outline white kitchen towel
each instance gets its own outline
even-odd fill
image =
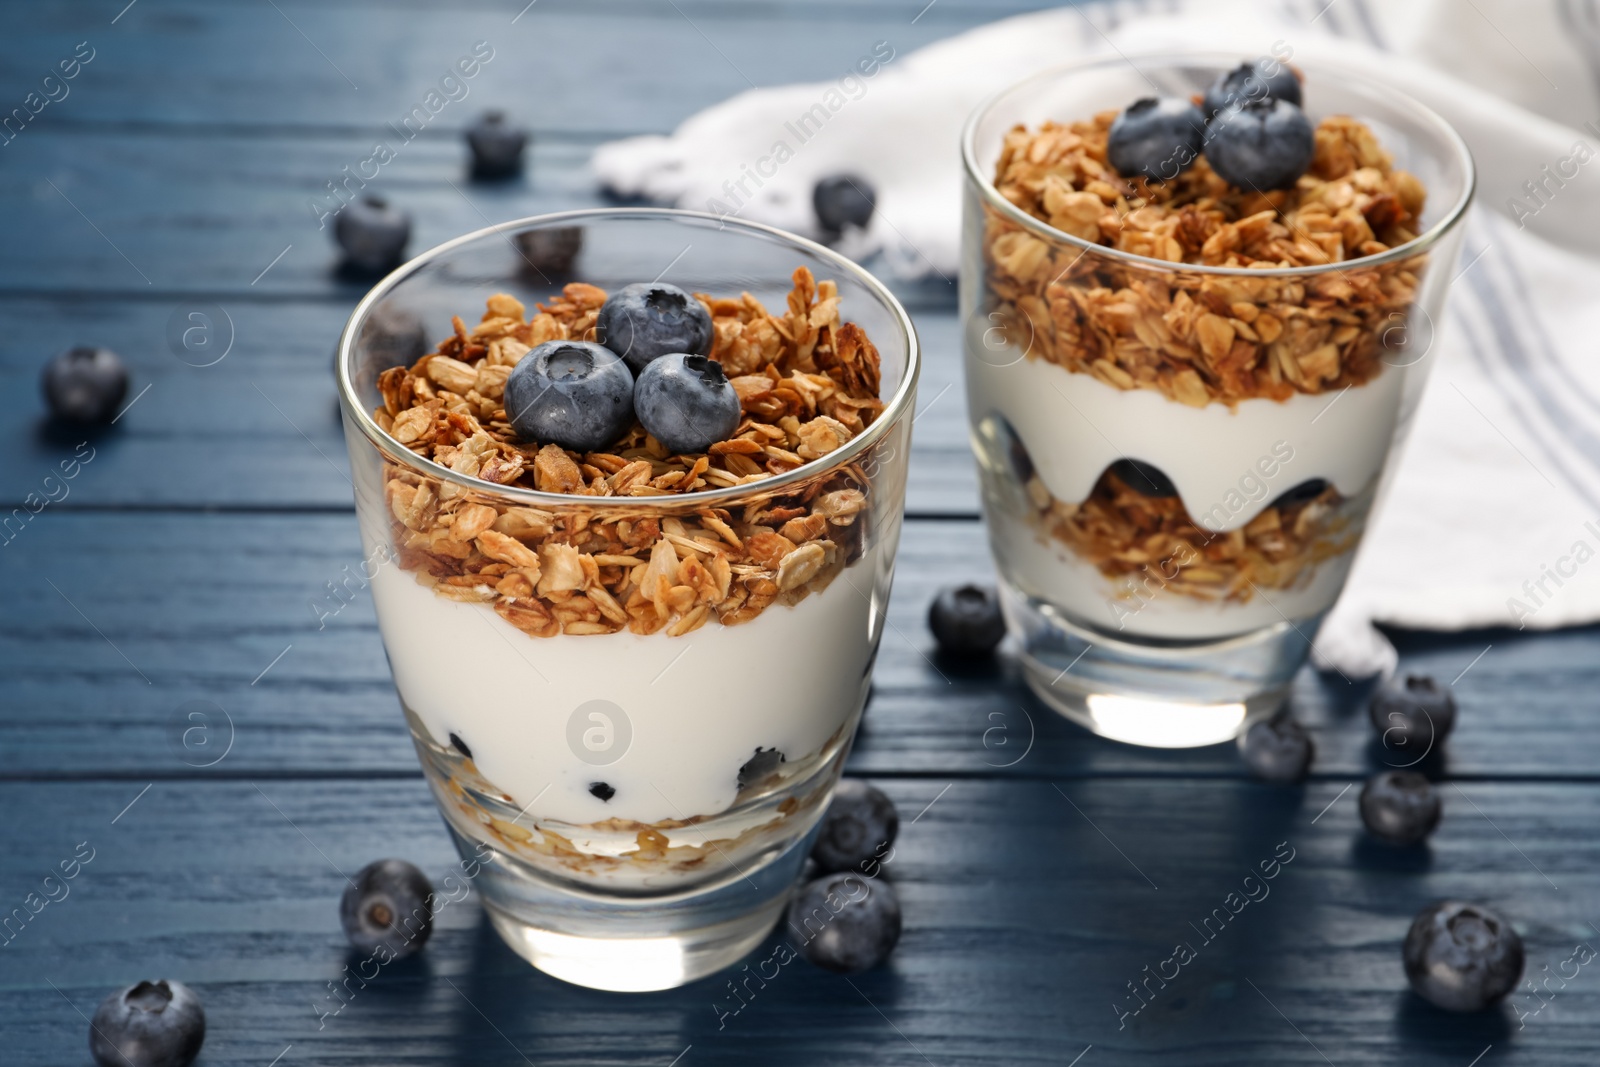
[[[867,233],[853,235],[852,255],[879,251],[896,274],[955,276],[960,232],[959,130],[982,99],[1031,73],[1081,56],[1189,49],[1232,51],[1244,57],[1290,50],[1290,62],[1329,59],[1365,69],[1433,106],[1460,130],[1478,162],[1478,197],[1444,321],[1437,324],[1436,361],[1391,491],[1372,524],[1347,590],[1314,641],[1317,665],[1355,677],[1392,670],[1396,652],[1372,623],[1444,631],[1486,627],[1550,628],[1600,621],[1600,381],[1600,162],[1600,0],[1116,0],[1010,18],[902,55],[891,41],[862,41],[859,59],[830,82],[751,90],[688,119],[669,137],[637,137],[600,147],[592,163],[602,182],[622,193],[814,232],[809,193],[818,177],[843,171],[864,174],[878,190],[878,209]]]

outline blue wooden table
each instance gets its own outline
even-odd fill
[[[1428,848],[1404,853],[1372,846],[1361,834],[1355,788],[1383,762],[1365,722],[1364,687],[1303,674],[1295,700],[1319,747],[1313,779],[1296,789],[1250,782],[1230,746],[1172,754],[1093,740],[1034,702],[1008,662],[966,670],[937,659],[921,619],[936,587],[990,574],[964,435],[953,293],[922,288],[909,295],[928,356],[900,567],[872,700],[850,768],[896,799],[904,828],[891,876],[904,903],[906,934],[888,966],[847,980],[795,962],[740,1005],[715,978],[667,993],[621,996],[580,990],[536,973],[497,941],[473,900],[447,911],[423,956],[390,969],[335,1012],[329,989],[348,961],[336,914],[342,871],[394,854],[441,876],[454,857],[412,755],[366,595],[330,615],[316,607],[360,556],[328,361],[339,328],[363,287],[340,277],[310,204],[480,40],[496,50],[482,74],[383,170],[379,187],[416,215],[415,250],[502,218],[606,202],[584,167],[594,145],[621,134],[659,131],[748,85],[833,77],[880,39],[901,51],[1032,5],[971,0],[631,0],[380,4],[375,0],[101,0],[8,5],[0,47],[0,112],[21,106],[62,59],[81,60],[67,93],[7,128],[0,173],[0,515],[26,514],[0,544],[0,915],[0,1062],[87,1064],[85,1017],[111,989],[150,976],[194,984],[210,1019],[202,1064],[1082,1064],[1594,1064],[1600,1057],[1600,970],[1570,962],[1600,937],[1600,874],[1590,837],[1600,817],[1599,633],[1396,635],[1406,667],[1456,681],[1462,721],[1428,768],[1442,783],[1446,819]],[[1484,1016],[1447,1017],[1407,993],[1397,947],[1414,912],[1440,896],[1480,900],[1515,918],[1538,985]],[[73,343],[113,346],[133,367],[132,404],[108,432],[70,435],[45,423],[36,383],[43,360]],[[470,183],[459,132],[487,106],[503,106],[536,127],[528,176],[507,186]],[[221,308],[226,356],[206,367],[168,342],[173,322]],[[1277,858],[1282,873],[1220,932],[1202,923],[1260,862]],[[1181,941],[1198,952],[1171,982],[1148,981]],[[68,860],[76,878],[44,882]]]

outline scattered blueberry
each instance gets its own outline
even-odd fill
[[[556,340],[543,343],[528,353],[514,366],[504,388],[504,404],[510,423],[523,442],[553,443],[581,452],[604,448],[621,437],[633,423],[633,376],[622,359],[605,346],[590,342]]]
[[[1310,165],[1315,151],[1313,125],[1298,106],[1282,98],[1231,105],[1214,117],[1207,135],[1205,154],[1214,172],[1235,187],[1260,191],[1291,187]]]
[[[768,749],[757,747],[752,757],[739,768],[737,780],[738,788],[742,790],[762,781],[775,772],[779,765],[785,762],[785,755],[776,748]]]
[[[1420,773],[1402,770],[1391,770],[1375,774],[1364,785],[1359,800],[1361,818],[1368,831],[1381,840],[1398,845],[1410,845],[1422,841],[1437,827],[1441,814],[1441,805],[1439,797],[1431,782]]]
[[[502,178],[511,176],[521,171],[523,164],[523,153],[529,136],[527,130],[508,123],[504,111],[491,110],[484,113],[465,133],[472,157],[474,177],[483,178]]]
[[[1286,713],[1267,720],[1259,720],[1252,724],[1238,740],[1241,756],[1253,774],[1266,781],[1276,783],[1296,783],[1306,778],[1314,753],[1314,745],[1306,729]]]
[[[383,948],[396,958],[407,956],[419,950],[431,935],[433,919],[431,898],[433,891],[428,879],[417,867],[403,860],[385,859],[369,864],[360,871],[343,893],[340,905],[340,918],[348,940],[358,950],[371,953]]]
[[[1422,910],[1413,922],[1404,941],[1403,958],[1407,978],[1415,991],[1431,1003],[1446,1010],[1462,1012],[1480,1011],[1502,998],[1518,984],[1524,969],[1524,947],[1518,934],[1504,918],[1484,906],[1456,901],[1440,901]]]
[[[1006,628],[997,590],[993,587],[969,584],[941,589],[929,608],[928,624],[942,652],[955,657],[976,658],[990,655],[1005,636]]]
[[[53,415],[62,420],[81,423],[106,422],[116,415],[128,390],[129,376],[124,364],[114,352],[106,348],[78,346],[58,354],[45,365],[40,379],[44,397]]]
[[[1114,120],[1108,135],[1107,157],[1112,166],[1124,177],[1142,175],[1151,180],[1170,180],[1191,166],[1199,158],[1205,137],[1205,120],[1200,110],[1189,100],[1173,97],[1145,97],[1133,103]]]
[[[678,287],[663,283],[634,283],[613,292],[601,307],[596,323],[597,340],[623,357],[636,376],[650,361],[670,353],[708,355],[711,350],[713,331],[710,313],[693,295]]]
[[[588,790],[590,794],[606,803],[615,796],[616,792],[615,788],[604,782],[597,781],[591,783]]]
[[[468,759],[473,759],[472,753],[469,747],[460,736],[453,732],[449,734],[449,739],[451,746]]]
[[[1300,81],[1289,67],[1268,57],[1263,57],[1253,62],[1243,62],[1235,69],[1219,76],[1204,95],[1203,114],[1209,118],[1233,104],[1264,99],[1281,99],[1300,107],[1302,103],[1302,93]]]
[[[1159,498],[1176,497],[1178,493],[1175,484],[1157,467],[1140,461],[1129,459],[1122,459],[1113,464],[1110,469],[1121,481],[1134,491],[1146,497]]]
[[[570,272],[581,249],[583,241],[583,229],[579,227],[538,227],[515,234],[515,242],[526,269],[538,274],[564,274]]]
[[[902,926],[901,908],[889,883],[846,872],[826,875],[805,885],[792,900],[787,914],[791,936],[799,939],[798,951],[810,962],[829,971],[848,974],[866,970],[884,962],[898,941]]]
[[[358,345],[371,359],[369,366],[380,370],[395,366],[409,365],[431,350],[431,346],[426,329],[421,319],[413,313],[385,301],[374,308],[363,324]]]
[[[705,452],[712,444],[730,437],[738,427],[742,412],[738,394],[726,377],[719,362],[703,356],[672,353],[652,360],[639,374],[633,403],[640,423],[661,445],[676,454]]]
[[[348,265],[372,273],[387,271],[400,263],[411,234],[412,221],[410,215],[393,207],[382,197],[366,195],[345,205],[334,217],[333,237],[344,253]]]
[[[1430,676],[1410,674],[1401,679],[1396,677],[1385,680],[1372,695],[1369,707],[1370,719],[1386,748],[1397,750],[1419,759],[1449,736],[1456,718],[1456,703],[1449,686],[1442,686]]]
[[[840,234],[847,225],[865,229],[875,211],[876,195],[874,187],[865,179],[856,175],[842,174],[824,177],[817,182],[813,191],[813,206],[821,229],[830,234]]]
[[[873,860],[884,860],[887,848],[894,842],[899,826],[898,812],[892,800],[873,786],[859,780],[842,779],[837,786],[812,849],[811,857],[823,872],[860,871]]]
[[[89,1035],[90,1052],[100,1067],[185,1067],[195,1059],[204,1041],[206,1028],[205,1014],[199,999],[189,987],[174,980],[142,981],[107,997],[94,1012]]]
[[[1312,501],[1326,491],[1329,483],[1322,478],[1314,478],[1303,482],[1287,490],[1274,499],[1269,506],[1283,510]]]

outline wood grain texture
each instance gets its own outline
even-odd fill
[[[0,555],[11,610],[0,622],[0,662],[15,698],[0,705],[0,773],[6,776],[205,775],[300,771],[405,774],[414,769],[367,592],[329,618],[328,584],[361,560],[353,515],[67,513],[45,510]],[[1103,775],[1238,776],[1243,772],[1230,745],[1188,752],[1146,750],[1096,739],[1046,709],[1022,685],[1011,662],[973,669],[939,658],[923,619],[937,588],[961,580],[993,580],[981,522],[912,520],[906,524],[869,713],[852,764],[863,773],[980,776]],[[1458,640],[1402,641],[1405,667],[1453,679],[1490,643],[1492,647],[1457,683],[1462,718],[1446,749],[1426,768],[1465,777],[1600,778],[1588,755],[1600,741],[1600,725],[1577,694],[1597,684],[1593,629],[1542,636],[1489,634]],[[1317,731],[1318,774],[1343,777],[1364,774],[1400,759],[1373,747],[1364,705],[1367,688],[1307,670],[1296,688],[1299,715]],[[237,739],[225,763],[200,771],[173,746],[189,724],[184,706],[192,700],[213,700],[231,716]],[[84,731],[115,743],[83,745]]]
[[[292,1044],[284,1062],[547,1063],[666,1064],[692,1044],[682,1063],[1065,1064],[1092,1043],[1084,1064],[1465,1064],[1492,1043],[1496,1064],[1588,1065],[1600,988],[1585,969],[1519,1030],[1516,1015],[1540,1004],[1530,993],[1486,1017],[1446,1017],[1406,993],[1396,947],[1415,910],[1441,895],[1480,899],[1512,915],[1527,942],[1531,973],[1555,972],[1577,943],[1600,943],[1590,922],[1600,879],[1588,857],[1549,832],[1557,821],[1600,819],[1600,788],[1474,783],[1447,794],[1445,822],[1427,850],[1405,853],[1374,847],[1361,836],[1353,799],[1331,783],[1295,790],[1209,781],[958,782],[879,780],[906,816],[889,873],[907,917],[903,940],[887,967],[848,980],[793,961],[734,1014],[726,976],[665,993],[621,997],[568,987],[525,966],[481,922],[475,899],[446,908],[422,957],[383,973],[336,1015],[318,1018],[347,958],[336,915],[344,874],[381,855],[405,855],[442,880],[454,857],[422,782],[158,782],[112,825],[143,782],[0,785],[11,823],[0,901],[20,905],[47,872],[84,840],[96,851],[65,899],[47,906],[0,952],[8,1033],[43,1064],[81,1061],[85,1014],[114,986],[157,974],[184,975],[205,999],[210,1029],[203,1064],[265,1064]],[[1181,942],[1198,954],[1137,1016],[1129,989]],[[1273,856],[1292,857],[1230,921],[1195,930]]]
[[[460,129],[481,106],[508,106],[525,113],[540,131],[665,132],[690,114],[748,88],[841,77],[878,41],[890,41],[899,55],[983,21],[1051,5],[1038,0],[910,2],[906,0],[829,0],[801,5],[783,0],[673,0],[539,0],[520,15],[526,0],[485,0],[447,5],[282,0],[266,3],[168,0],[136,4],[112,25],[121,3],[87,6],[68,2],[16,5],[0,44],[0,99],[17,103],[85,39],[96,55],[71,84],[70,96],[40,112],[34,127],[73,123],[375,128],[401,118],[477,41],[489,41],[496,55],[469,84],[470,96],[441,110],[429,128]]]
[[[907,930],[888,966],[848,980],[793,962],[734,1015],[725,975],[667,993],[619,996],[580,990],[534,972],[500,943],[471,899],[446,911],[423,957],[389,969],[336,1016],[318,1018],[347,958],[335,911],[344,873],[383,855],[407,856],[440,879],[455,861],[404,732],[369,598],[364,593],[321,625],[313,603],[360,557],[328,362],[338,331],[366,284],[344,278],[308,204],[480,38],[498,55],[373,182],[417,216],[414,251],[501,218],[610,203],[585,166],[593,146],[617,135],[666,132],[697,109],[751,87],[834,77],[879,39],[904,55],[920,44],[1045,0],[556,0],[271,0],[12,4],[0,42],[0,114],[86,39],[96,59],[0,153],[0,408],[0,589],[0,855],[0,1006],[4,1063],[86,1064],[86,1015],[113,987],[164,974],[197,985],[210,1017],[201,1064],[817,1064],[1555,1065],[1593,1064],[1600,992],[1592,966],[1564,983],[1575,944],[1600,945],[1600,876],[1588,843],[1600,809],[1597,630],[1396,636],[1405,667],[1456,680],[1462,715],[1450,743],[1422,765],[1444,783],[1445,823],[1424,850],[1390,851],[1363,838],[1354,802],[1360,778],[1389,762],[1365,721],[1366,687],[1302,672],[1294,699],[1320,750],[1310,785],[1278,790],[1247,781],[1230,745],[1184,752],[1145,751],[1094,739],[1038,704],[1008,661],[968,668],[938,658],[922,620],[940,585],[992,576],[966,438],[958,327],[949,286],[898,284],[927,349],[898,573],[864,727],[850,761],[898,803],[903,827],[892,871]],[[1413,913],[1440,896],[1481,900],[1511,915],[1528,944],[1530,978],[1559,977],[1482,1017],[1444,1016],[1405,992],[1397,947]],[[44,358],[74,343],[110,344],[129,361],[139,397],[57,501],[24,522],[15,515],[82,439],[42,422],[36,375]],[[467,182],[460,130],[487,106],[503,106],[537,130],[526,177],[500,186]],[[215,367],[189,367],[168,351],[168,318],[217,303],[233,324],[234,348]],[[1283,843],[1295,853],[1270,890],[1208,942],[1194,928]],[[96,851],[63,898],[17,926],[16,912],[82,841]],[[1134,1016],[1130,990],[1183,939],[1200,955]],[[1080,27],[1087,44],[1110,19],[1094,7]],[[204,706],[205,745],[180,741]]]

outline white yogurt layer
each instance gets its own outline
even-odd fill
[[[1326,394],[1296,394],[1285,402],[1256,398],[1240,401],[1234,409],[1215,403],[1195,409],[1148,389],[1122,390],[1040,359],[1025,357],[1013,344],[995,348],[985,345],[986,320],[976,315],[968,326],[966,367],[969,409],[974,425],[992,413],[1003,417],[1024,444],[1040,478],[1058,500],[1081,503],[1108,465],[1125,457],[1157,466],[1173,482],[1189,514],[1203,527],[1222,532],[1246,526],[1279,494],[1314,477],[1326,480],[1348,499],[1366,490],[1383,466],[1400,408],[1402,373],[1390,367],[1362,386]]]
[[[1298,394],[1283,402],[1259,398],[1193,409],[1148,389],[1122,390],[1039,359],[1029,359],[1016,345],[993,345],[991,323],[977,315],[968,323],[966,371],[970,416],[975,427],[992,416],[1004,420],[1026,449],[1037,475],[1057,500],[1083,502],[1107,466],[1120,459],[1136,459],[1157,467],[1169,478],[1196,524],[1222,533],[1245,526],[1282,492],[1313,479],[1324,479],[1349,499],[1373,488],[1389,449],[1400,410],[1402,373],[1391,367],[1364,385],[1329,394]],[[1172,638],[1214,638],[1244,633],[1281,622],[1311,619],[1332,607],[1343,587],[1354,553],[1320,563],[1302,587],[1265,591],[1247,601],[1207,601],[1161,590],[1159,578],[1138,584],[1139,596],[1128,596],[1133,583],[1112,581],[1033,523],[990,501],[987,517],[992,545],[1003,572],[1025,592],[1069,609],[1083,622],[1119,633]]]
[[[760,747],[782,751],[792,761],[818,752],[860,706],[881,617],[871,600],[880,546],[875,546],[827,587],[792,607],[775,604],[747,623],[727,628],[714,621],[681,638],[626,633],[535,638],[516,630],[489,606],[441,598],[394,564],[383,565],[371,583],[377,615],[399,694],[442,746],[454,732],[465,741],[482,776],[509,794],[529,818],[583,824],[614,818],[650,823],[720,813],[734,804],[739,769]],[[580,759],[573,746],[604,758],[626,745],[620,758],[601,766]],[[604,782],[616,791],[608,802],[590,794],[593,782]]]

